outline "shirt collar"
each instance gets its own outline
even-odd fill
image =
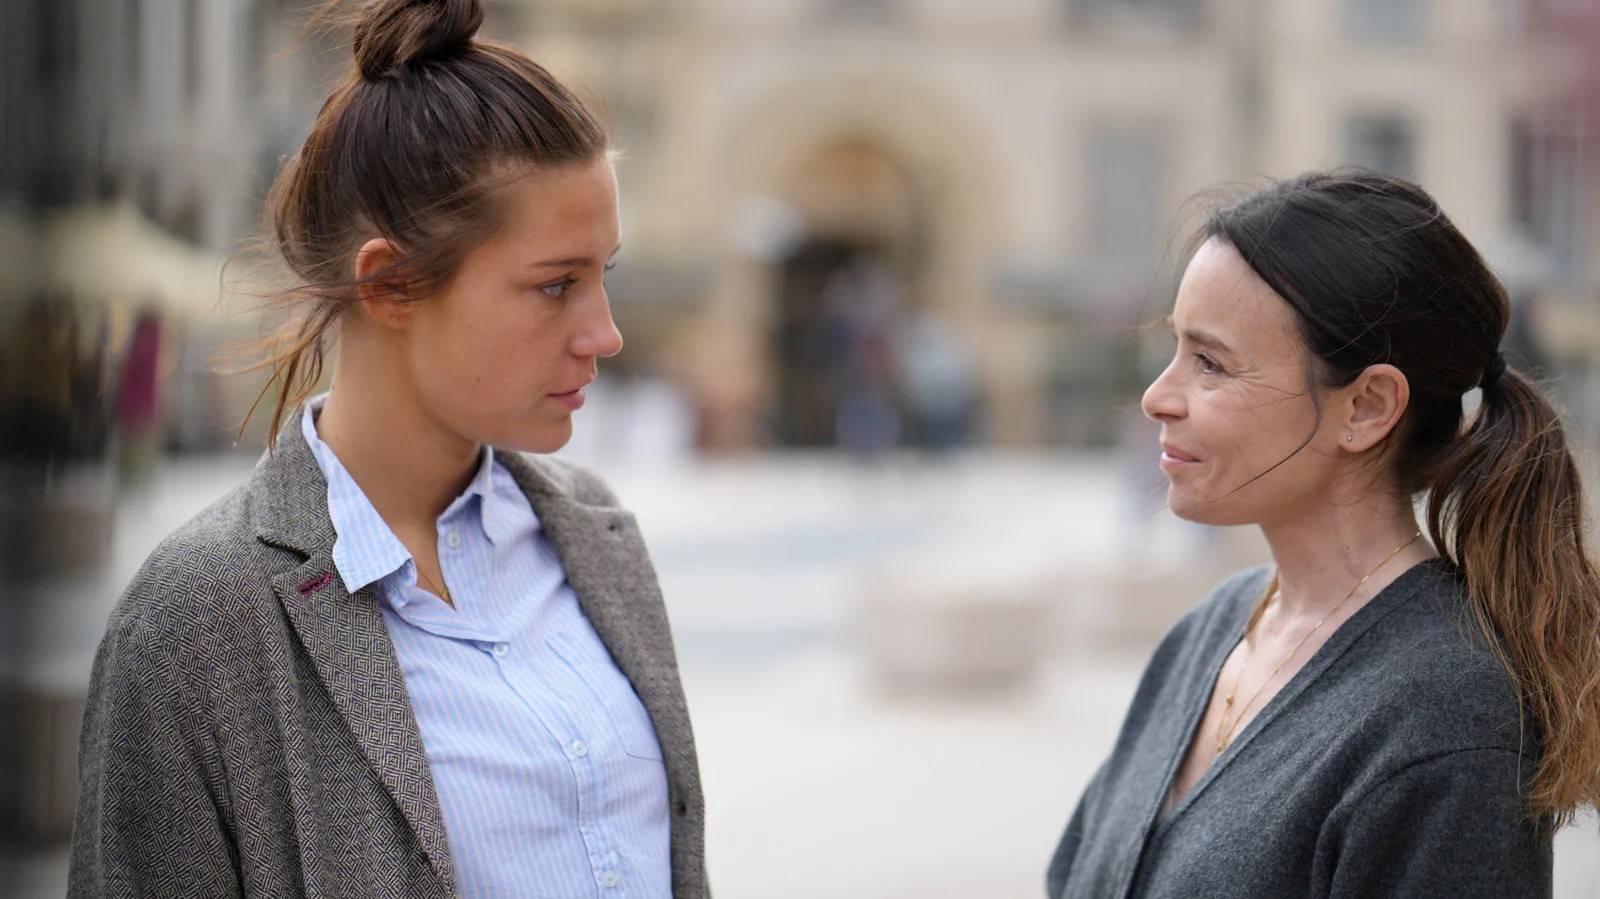
[[[390,575],[412,563],[411,555],[382,519],[367,497],[330,448],[317,434],[315,419],[328,397],[325,393],[306,401],[301,422],[302,434],[327,482],[328,508],[336,536],[332,552],[333,562],[348,591],[352,594]]]
[[[301,431],[328,484],[328,510],[336,537],[331,557],[347,590],[352,593],[404,570],[414,580],[414,562],[410,553],[398,539],[328,445],[317,435],[315,417],[326,403],[327,392],[307,400],[302,414]],[[450,503],[440,520],[460,514],[478,496],[481,525],[491,542],[497,543],[509,536],[512,527],[507,500],[495,492],[499,482],[510,482],[509,474],[496,479],[493,451],[484,446],[477,472],[463,493]]]
[[[461,495],[451,503],[440,517],[441,521],[463,514],[472,514],[471,500],[475,497],[479,500],[476,505],[479,525],[492,545],[498,545],[511,537],[517,525],[516,508],[512,501],[516,497],[507,497],[505,489],[518,490],[509,473],[498,462],[492,449],[485,445],[481,450],[481,455],[477,471]]]
[[[500,545],[512,539],[520,529],[526,527],[530,518],[537,524],[529,501],[508,471],[497,460],[493,451],[485,447],[484,466],[481,473],[482,488],[480,506],[482,528],[491,544]]]

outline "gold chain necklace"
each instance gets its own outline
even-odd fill
[[[453,606],[453,601],[449,592],[446,588],[436,586],[419,565],[414,563],[417,573],[424,583],[427,588],[433,591],[448,604]]]
[[[1227,695],[1218,728],[1215,755],[1220,756],[1230,744],[1245,713],[1255,702],[1264,690],[1317,631],[1346,605],[1366,582],[1394,558],[1420,538],[1420,529],[1409,540],[1397,547],[1376,567],[1356,583],[1336,606],[1310,629],[1272,671],[1243,706],[1235,709],[1236,692],[1249,665],[1248,656],[1241,666]],[[1272,586],[1252,613],[1247,628],[1245,643],[1247,648],[1262,615],[1270,603],[1279,593],[1278,581],[1275,575]]]

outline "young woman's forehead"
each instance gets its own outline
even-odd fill
[[[533,174],[505,186],[506,224],[510,229],[533,230],[569,227],[594,221],[614,219],[617,213],[617,192],[614,176],[604,159],[582,167],[567,167]]]

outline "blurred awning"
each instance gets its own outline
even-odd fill
[[[43,264],[34,269],[35,287],[51,291],[62,291],[79,298],[119,301],[139,306],[155,306],[171,316],[218,315],[222,259],[166,232],[127,204],[76,207],[49,215],[40,231]]]

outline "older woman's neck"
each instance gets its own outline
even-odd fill
[[[1436,555],[1424,536],[1413,540],[1420,529],[1410,501],[1396,496],[1374,493],[1358,500],[1325,503],[1261,527],[1279,572],[1280,601],[1286,612],[1323,615],[1343,600],[1364,577],[1368,578],[1352,599],[1363,603],[1416,563]]]

